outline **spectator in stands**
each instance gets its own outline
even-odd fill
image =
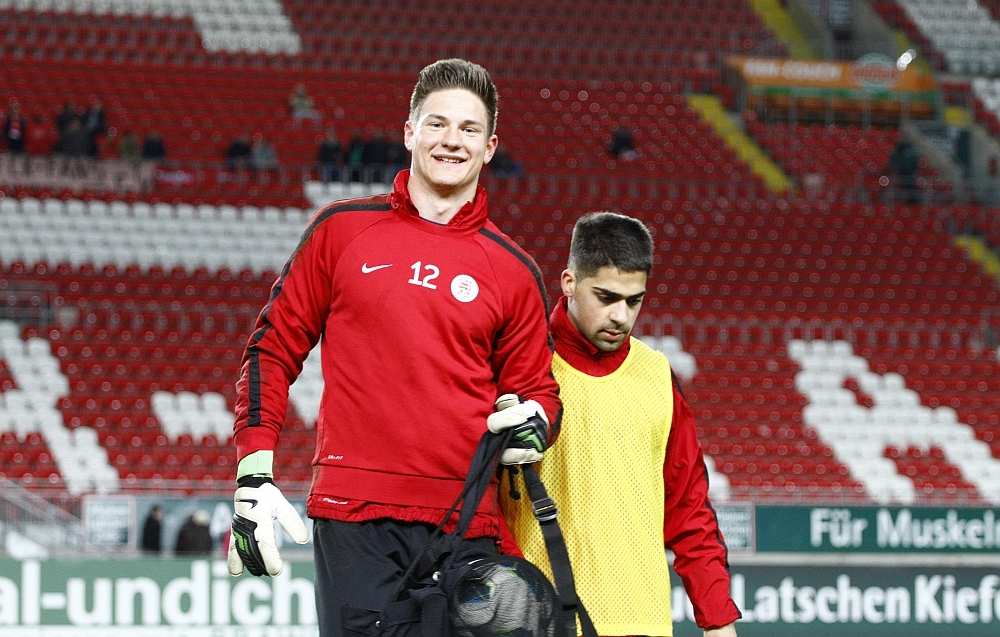
[[[276,152],[272,144],[262,135],[259,134],[255,136],[255,142],[251,149],[251,165],[253,169],[260,171],[270,171],[277,170],[278,166],[278,160]]]
[[[89,155],[91,141],[89,136],[83,128],[80,120],[75,119],[70,121],[67,127],[60,135],[55,148],[57,153],[70,157],[85,157]]]
[[[897,143],[890,156],[890,165],[895,175],[899,193],[898,194],[901,201],[911,202],[916,200],[916,175],[919,165],[920,156],[915,147],[909,142],[901,138]]]
[[[27,154],[47,154],[53,151],[55,144],[58,139],[58,131],[56,126],[54,120],[50,120],[39,115],[35,115],[32,119],[27,132],[26,147]]]
[[[389,139],[396,139],[396,141],[389,141],[387,151],[387,166],[386,183],[392,183],[399,172],[409,166],[409,154],[401,137],[396,137],[391,128],[387,131]]]
[[[822,172],[809,171],[802,174],[801,179],[801,183],[807,199],[811,201],[816,199],[822,194],[824,185],[826,180],[826,174]]]
[[[350,181],[355,182],[359,182],[363,180],[363,160],[365,143],[362,138],[362,134],[360,129],[355,129],[352,133],[351,139],[345,153],[345,163],[346,167],[349,172]]]
[[[386,183],[387,181],[385,174],[388,161],[388,153],[389,145],[385,138],[384,131],[380,128],[376,128],[370,140],[364,144],[362,155],[362,161],[365,171],[365,181],[380,183]]]
[[[137,135],[130,130],[123,133],[122,137],[117,146],[117,154],[120,159],[130,161],[137,161],[141,156],[142,150],[138,142]]]
[[[227,164],[230,170],[235,171],[246,168],[250,165],[251,149],[249,134],[243,133],[232,140],[226,152]]]
[[[100,101],[96,100],[87,111],[82,118],[83,128],[88,136],[90,144],[88,154],[93,157],[97,157],[99,153],[99,140],[107,131],[107,126],[105,114],[103,106]]]
[[[150,131],[146,136],[143,143],[141,154],[141,158],[145,160],[159,161],[165,158],[166,152],[164,143],[159,133],[155,131]]]
[[[27,119],[21,114],[20,105],[16,102],[11,102],[10,109],[3,127],[3,134],[6,147],[9,153],[23,154],[25,151],[25,146],[27,131]]]
[[[317,156],[318,169],[320,180],[324,183],[328,183],[335,180],[339,180],[344,158],[344,153],[335,128],[329,126],[326,131],[324,141],[319,145]]]
[[[616,124],[613,128],[611,144],[609,150],[610,154],[620,161],[632,161],[636,156],[633,134],[626,126]]]
[[[322,117],[314,108],[313,100],[309,95],[304,84],[299,83],[295,85],[293,93],[289,96],[288,101],[289,106],[292,117],[297,127],[300,127],[303,119],[309,119],[317,125],[321,122]]]
[[[151,510],[144,523],[142,533],[141,548],[144,553],[151,554],[160,554],[162,551],[162,526],[163,510],[161,506],[155,505]]]
[[[507,152],[501,148],[498,148],[490,165],[491,172],[498,177],[504,178],[508,177],[521,178],[525,176],[521,162],[515,159]]]
[[[210,517],[205,510],[197,510],[184,523],[178,533],[174,553],[179,556],[208,556],[212,553],[213,543],[209,527]]]
[[[68,129],[72,121],[82,121],[81,113],[78,110],[74,101],[68,100],[63,106],[59,114],[56,118],[56,123],[59,135]]]

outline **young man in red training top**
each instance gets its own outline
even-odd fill
[[[664,546],[675,553],[674,565],[694,605],[696,621],[707,637],[736,637],[734,623],[741,615],[730,596],[727,551],[708,497],[707,473],[691,411],[664,356],[629,335],[642,305],[653,260],[653,243],[648,231],[639,220],[608,212],[586,215],[574,226],[568,267],[561,275],[563,296],[549,320],[556,349],[552,365],[564,405],[564,428],[558,445],[546,453],[538,472],[559,508],[560,522],[573,568],[577,590],[600,636],[672,636],[670,581]],[[544,542],[528,500],[512,501],[500,490],[510,528],[525,557],[551,573]]]
[[[236,409],[235,438],[239,460],[229,572],[276,575],[282,564],[274,545],[272,520],[278,520],[296,541],[306,541],[307,530],[272,482],[272,456],[286,411],[289,386],[300,372],[304,358],[320,338],[325,387],[317,427],[317,445],[307,512],[314,519],[315,585],[320,632],[323,637],[342,636],[341,606],[378,610],[460,491],[475,448],[484,431],[514,428],[513,441],[500,460],[509,464],[537,461],[558,432],[561,409],[547,337],[546,300],[541,276],[532,260],[487,219],[487,200],[477,177],[496,149],[497,91],[481,66],[460,60],[443,60],[424,68],[414,90],[403,140],[412,154],[411,170],[399,173],[390,194],[334,203],[317,212],[273,287],[244,355]],[[467,538],[494,552],[506,532],[493,487],[481,501]],[[502,413],[492,413],[495,399],[508,392],[522,400]]]

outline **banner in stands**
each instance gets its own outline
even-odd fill
[[[228,534],[233,514],[233,502],[231,497],[221,498],[161,497],[122,495],[96,495],[90,494],[83,497],[83,518],[85,537],[89,546],[109,549],[137,549],[144,525],[153,507],[160,506],[163,512],[161,524],[161,549],[168,554],[174,550],[179,531],[186,521],[197,511],[203,512],[209,519],[209,531],[213,541],[215,554],[224,556],[228,545]],[[298,547],[276,522],[276,541],[279,548],[288,543],[298,549],[311,551],[311,541]],[[306,523],[305,499],[290,498],[290,502]]]
[[[88,495],[83,498],[82,517],[85,533],[85,540],[88,545],[115,548],[135,547],[137,543],[136,502],[135,497],[124,495]]]
[[[819,89],[847,94],[878,94],[895,93],[928,94],[938,89],[933,77],[924,74],[913,64],[900,70],[893,59],[877,54],[864,56],[855,62],[789,60],[781,58],[761,58],[732,56],[727,59],[728,65],[739,72],[751,92],[763,89]]]
[[[749,503],[728,503],[715,505],[716,518],[730,552],[753,552],[755,545],[754,506]]]
[[[48,156],[34,156],[11,154],[0,154],[0,186],[6,187],[99,192],[148,192],[153,188],[156,165],[150,162],[136,162],[117,160],[99,160],[56,155]]]
[[[984,508],[904,507],[828,507],[756,506],[756,552],[817,552],[938,553],[1000,553],[1000,509]]]
[[[150,559],[124,560],[0,560],[0,634],[8,637],[313,637],[317,635],[312,563],[287,560],[282,574],[277,578],[230,577],[223,560]],[[733,566],[731,594],[745,617],[737,624],[740,637],[824,636],[863,635],[875,637],[966,637],[1000,634],[1000,568],[926,567],[878,567]],[[700,636],[691,606],[678,578],[674,577],[672,606],[676,637]]]

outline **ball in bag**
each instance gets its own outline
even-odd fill
[[[499,556],[491,560],[481,560],[456,587],[451,598],[452,623],[460,637],[552,637],[556,635],[558,601],[552,585],[538,569],[524,560],[507,556]]]

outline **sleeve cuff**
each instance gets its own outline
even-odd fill
[[[240,461],[237,468],[237,479],[252,475],[257,476],[262,476],[273,477],[273,451],[267,450],[260,450],[249,454]]]

